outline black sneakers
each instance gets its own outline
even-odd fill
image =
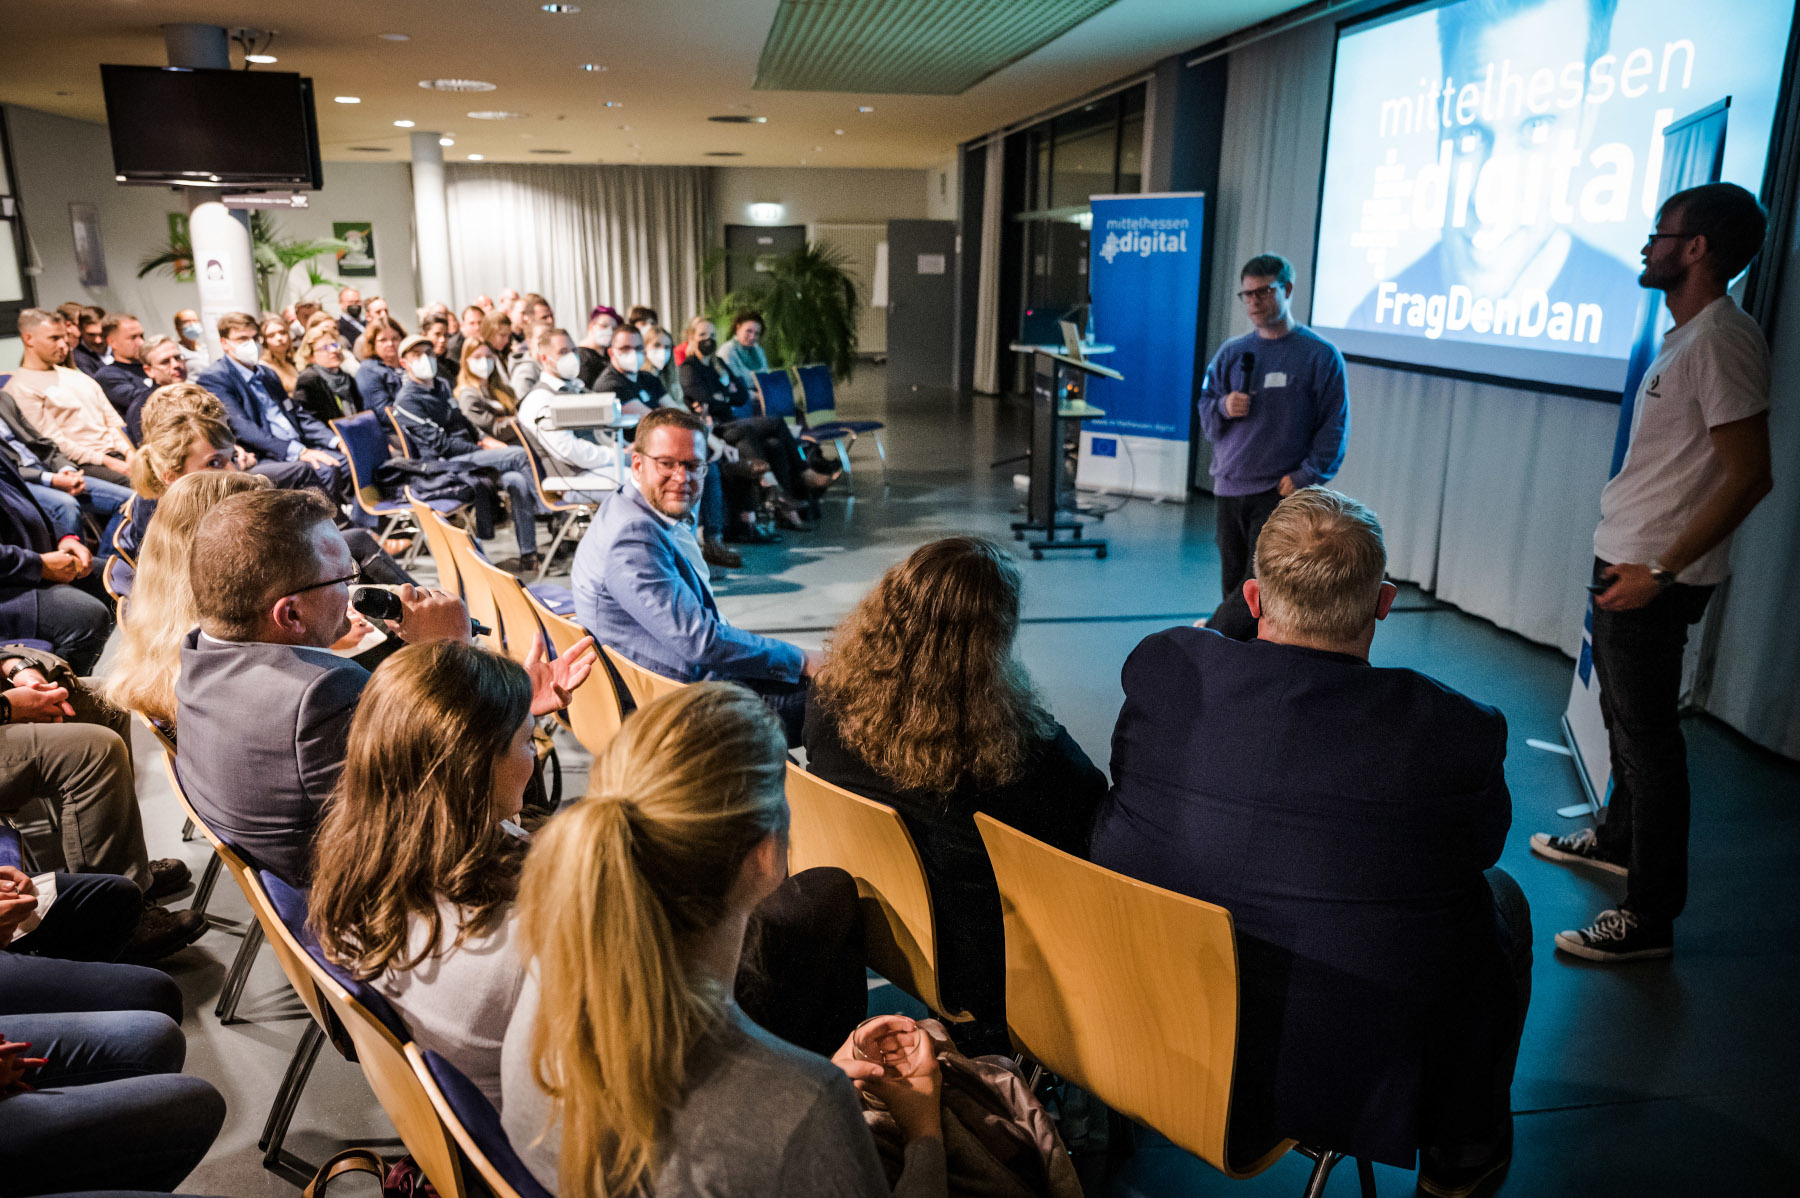
[[[1647,921],[1628,909],[1620,908],[1602,911],[1593,924],[1584,929],[1559,932],[1554,938],[1557,949],[1591,961],[1611,963],[1670,957],[1672,953],[1672,923]]]
[[[140,923],[118,959],[123,962],[142,964],[159,960],[198,940],[208,928],[203,916],[190,910],[173,911],[145,902]]]
[[[188,885],[191,879],[189,867],[181,860],[173,858],[152,860],[149,864],[151,880],[145,898],[153,902],[178,893]]]
[[[1584,864],[1622,877],[1628,874],[1627,866],[1604,855],[1600,850],[1595,831],[1591,828],[1584,828],[1574,833],[1560,836],[1543,833],[1534,834],[1530,841],[1530,849],[1539,856],[1565,864]]]

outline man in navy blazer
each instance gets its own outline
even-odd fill
[[[683,409],[659,408],[644,416],[636,429],[630,483],[607,499],[578,547],[572,573],[578,618],[596,640],[651,671],[684,681],[721,679],[740,682],[762,695],[787,726],[790,746],[798,744],[805,703],[805,681],[817,667],[819,655],[783,641],[737,629],[719,613],[694,521],[709,461],[702,419]]]
[[[53,520],[36,501],[8,454],[0,454],[0,643],[42,639],[81,676],[89,675],[98,661],[112,627],[111,606],[94,595],[65,584],[90,577],[92,554],[78,535],[58,536]]]
[[[1511,1150],[1510,1086],[1529,989],[1529,910],[1514,880],[1495,868],[1512,816],[1505,776],[1506,724],[1502,714],[1410,669],[1372,667],[1367,658],[1375,627],[1392,602],[1379,526],[1367,507],[1316,486],[1281,502],[1260,534],[1244,599],[1259,623],[1258,639],[1239,643],[1210,630],[1178,628],[1151,635],[1134,650],[1122,671],[1126,698],[1114,735],[1111,791],[1091,839],[1094,863],[1228,909],[1237,936],[1241,1001],[1231,1132],[1234,1147],[1250,1155],[1284,1137],[1408,1168],[1421,1148],[1419,1186],[1432,1195],[1471,1194],[1507,1165]]]
[[[222,401],[238,443],[255,455],[258,461],[300,462],[312,468],[319,487],[337,503],[347,502],[350,497],[350,477],[346,460],[336,447],[337,439],[327,426],[291,399],[274,370],[261,363],[257,324],[245,313],[229,313],[219,319],[222,358],[202,371],[196,381]]]

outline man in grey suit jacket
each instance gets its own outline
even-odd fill
[[[701,419],[686,410],[663,408],[648,413],[637,426],[629,485],[608,498],[577,550],[572,574],[577,614],[585,628],[600,641],[645,668],[681,681],[735,680],[760,693],[788,727],[790,745],[798,745],[806,682],[822,659],[820,653],[733,627],[718,611],[694,522],[707,468],[707,436]]]
[[[231,496],[208,513],[196,532],[190,565],[201,623],[184,641],[178,685],[178,773],[196,812],[214,833],[284,879],[301,886],[309,879],[312,836],[344,762],[350,722],[370,672],[328,650],[348,629],[349,590],[359,577],[358,567],[333,521],[332,507],[316,491],[260,489]],[[409,643],[469,637],[469,617],[461,600],[443,591],[402,586],[398,593],[405,611],[396,632]],[[544,714],[562,707],[592,661],[591,644],[550,663],[533,663],[534,711]]]

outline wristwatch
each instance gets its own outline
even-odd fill
[[[1647,565],[1651,577],[1660,589],[1665,590],[1676,583],[1676,574],[1653,559]]]

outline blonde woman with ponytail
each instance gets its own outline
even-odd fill
[[[895,1016],[871,1030],[892,1048],[886,1067],[855,1057],[847,1040],[832,1062],[775,1038],[745,1015],[731,997],[752,915],[786,878],[785,738],[778,721],[756,695],[731,683],[699,683],[658,700],[633,715],[590,773],[590,795],[549,822],[530,851],[520,886],[518,935],[529,972],[503,1048],[503,1124],[534,1177],[563,1198],[663,1194],[883,1198],[889,1190],[856,1094],[861,1086],[887,1104],[908,1143],[896,1195],[940,1195],[947,1192],[937,1064],[925,1034]]]

